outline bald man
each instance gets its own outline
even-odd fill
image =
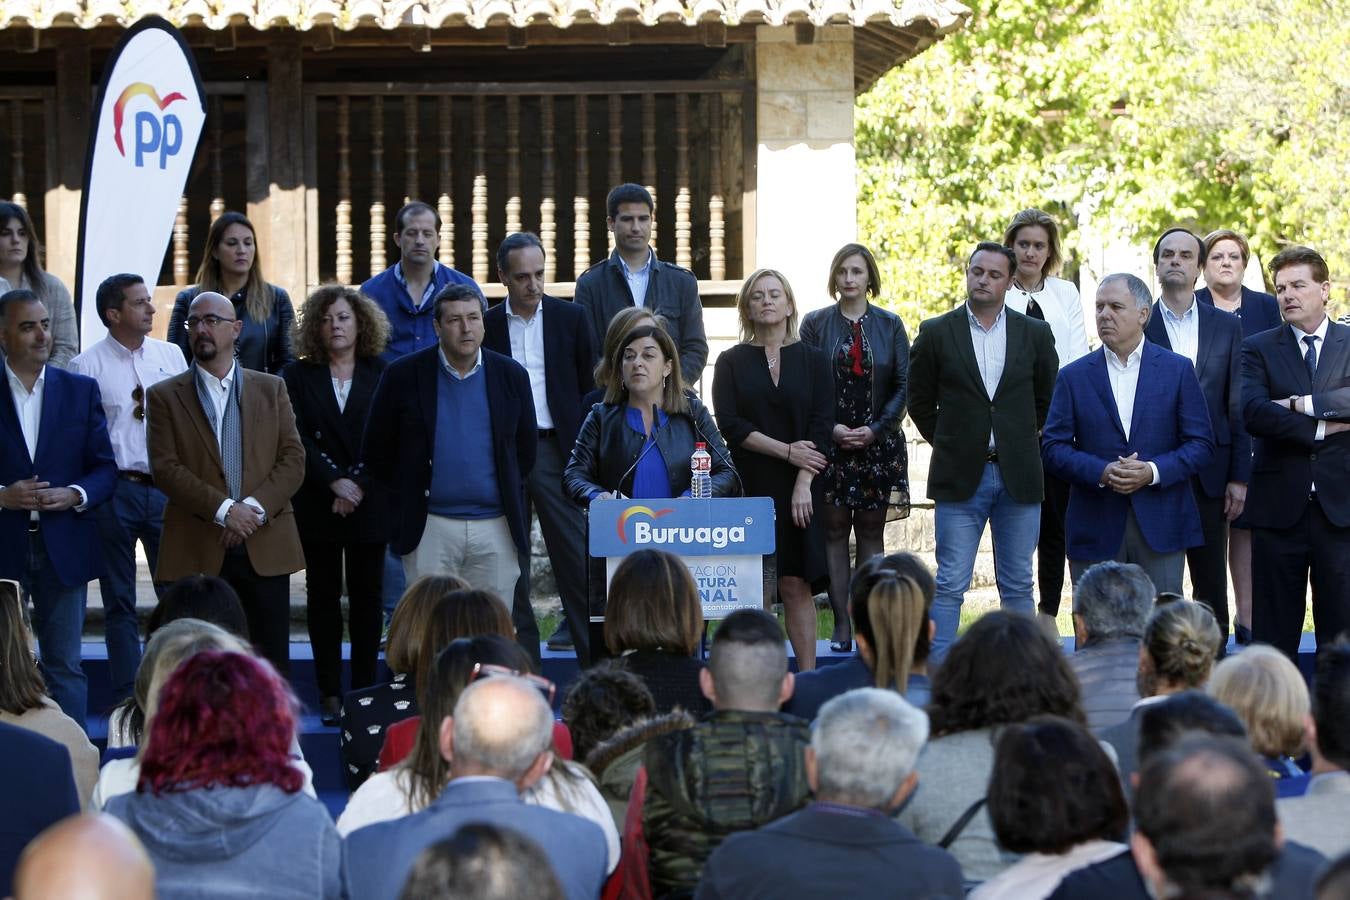
[[[194,359],[188,371],[155,384],[148,392],[147,441],[152,478],[167,498],[155,580],[169,583],[190,574],[219,575],[237,591],[246,614],[251,642],[285,675],[289,667],[289,575],[305,566],[290,501],[304,479],[305,455],[283,379],[238,366],[233,347],[242,327],[230,300],[219,294],[205,291],[192,300],[185,323]]]
[[[343,844],[343,878],[345,894],[351,900],[396,900],[420,852],[470,822],[494,824],[515,830],[539,844],[570,900],[595,900],[605,878],[607,851],[605,836],[597,824],[577,816],[523,803],[519,794],[545,775],[552,763],[552,712],[546,700],[533,684],[517,677],[494,677],[471,684],[458,699],[453,717],[446,717],[439,725],[440,754],[451,763],[451,781],[429,808],[407,817],[362,828],[352,833]]]
[[[155,900],[154,866],[142,845],[128,827],[109,815],[92,815],[72,816],[46,830],[30,844],[21,857],[14,881],[14,900]]]

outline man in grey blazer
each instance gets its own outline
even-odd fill
[[[491,677],[471,684],[459,698],[453,715],[439,725],[440,752],[451,765],[451,781],[430,807],[404,818],[371,825],[353,832],[344,842],[342,854],[343,895],[350,900],[397,900],[417,856],[427,847],[453,835],[460,826],[473,822],[493,824],[514,830],[535,842],[545,853],[569,900],[593,900],[599,895],[606,873],[607,844],[598,825],[578,816],[524,803],[518,793],[538,782],[551,767],[553,717],[548,704],[533,685],[515,676]]]
[[[1313,716],[1308,728],[1308,743],[1313,762],[1312,777],[1305,795],[1277,800],[1277,811],[1287,839],[1304,844],[1332,859],[1350,851],[1350,743],[1350,644],[1343,642],[1320,652],[1314,693]]]

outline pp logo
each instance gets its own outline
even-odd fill
[[[158,153],[160,170],[165,169],[169,157],[177,154],[182,146],[183,131],[181,121],[174,114],[162,112],[171,104],[187,98],[181,93],[174,91],[161,99],[153,86],[138,82],[130,85],[121,93],[113,107],[113,119],[115,143],[121,155],[126,156],[122,128],[126,105],[134,98],[140,96],[148,97],[157,107],[157,112],[141,110],[135,114],[133,127],[135,138],[135,167],[144,167],[146,156]]]

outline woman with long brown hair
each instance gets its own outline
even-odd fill
[[[241,212],[227,211],[212,223],[207,235],[205,252],[197,274],[197,283],[177,294],[169,322],[167,339],[181,348],[188,361],[192,360],[186,321],[189,305],[200,292],[212,291],[232,300],[237,318],[244,323],[235,344],[235,354],[241,367],[277,375],[293,359],[292,338],[295,316],[289,294],[279,286],[267,282],[264,278],[253,225]]]
[[[69,290],[56,276],[44,270],[41,262],[42,247],[29,214],[24,207],[9,201],[0,201],[0,293],[26,288],[33,291],[49,312],[52,348],[48,363],[62,369],[79,351],[79,338],[76,313]]]

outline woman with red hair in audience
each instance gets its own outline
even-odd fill
[[[185,661],[165,683],[151,725],[136,792],[111,799],[106,810],[129,825],[141,840],[155,864],[157,891],[161,899],[236,897],[250,893],[271,898],[338,898],[340,891],[340,840],[326,808],[300,791],[305,777],[290,762],[296,724],[295,700],[285,683],[266,662],[241,653],[204,651]]]

